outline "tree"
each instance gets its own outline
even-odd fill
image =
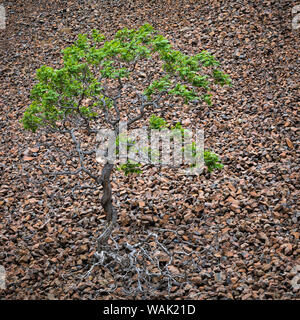
[[[105,41],[105,37],[94,29],[90,38],[86,35],[80,35],[73,45],[63,50],[63,65],[56,69],[43,65],[36,73],[37,81],[31,92],[32,103],[26,110],[22,120],[24,128],[35,132],[40,128],[51,134],[61,134],[67,136],[73,143],[74,149],[68,154],[72,160],[72,168],[76,167],[73,163],[75,153],[79,166],[74,170],[65,170],[57,172],[45,172],[44,168],[40,167],[44,174],[57,175],[86,175],[98,186],[103,188],[101,203],[106,215],[107,225],[97,240],[99,253],[104,248],[117,220],[117,213],[112,203],[111,174],[115,163],[106,159],[100,175],[91,159],[97,154],[96,148],[88,149],[82,141],[86,136],[90,142],[96,137],[100,125],[113,131],[115,135],[117,148],[121,142],[120,123],[126,118],[128,127],[141,120],[151,111],[166,108],[164,102],[167,97],[180,98],[186,104],[193,106],[203,101],[211,106],[211,85],[230,85],[230,77],[219,69],[220,64],[209,52],[203,51],[193,57],[173,49],[169,41],[154,30],[152,26],[146,24],[136,30],[123,29],[117,32],[112,40]],[[204,159],[209,171],[222,167],[217,156],[206,149]],[[127,174],[140,171],[139,164],[129,160],[119,168]],[[166,126],[165,120],[153,115],[150,121],[152,128],[160,129]],[[129,147],[135,142],[125,138],[125,144]],[[179,123],[172,129],[184,130]],[[194,156],[195,145],[191,143],[191,149]]]

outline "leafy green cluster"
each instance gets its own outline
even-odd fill
[[[207,168],[208,172],[212,172],[215,170],[220,170],[224,167],[219,158],[218,155],[217,155],[209,150],[205,150],[203,154],[204,161],[205,165]],[[197,158],[195,157],[200,156],[196,151],[196,149],[193,144],[195,143],[193,142],[192,144],[187,147],[191,149],[191,153],[192,157]],[[197,165],[192,163],[191,166],[191,167],[195,167]]]
[[[33,131],[37,130],[39,126],[46,126],[55,127],[58,120],[64,119],[70,115],[78,115],[82,117],[92,118],[97,115],[90,107],[82,104],[83,99],[99,97],[101,90],[101,84],[92,74],[86,63],[81,63],[73,64],[66,58],[64,67],[60,69],[54,69],[50,67],[44,66],[37,70],[37,78],[38,82],[32,89],[30,97],[32,101],[31,105],[25,111],[22,121],[25,129],[29,129]]]
[[[163,68],[167,74],[163,76],[158,80],[153,81],[151,85],[145,90],[145,94],[149,97],[154,93],[166,91],[168,93],[173,95],[182,97],[185,103],[192,101],[202,100],[211,106],[211,85],[214,83],[222,86],[226,84],[231,86],[231,81],[228,75],[219,69],[220,64],[210,53],[205,50],[194,56],[188,56],[179,51],[174,50],[167,39],[160,36],[163,42],[158,51],[161,59],[164,63]],[[211,77],[214,81],[210,81],[210,75],[201,73],[209,71],[204,68],[212,68],[212,72]],[[201,95],[197,92],[197,88],[203,89],[204,93]]]
[[[140,163],[132,162],[134,161],[127,160],[127,162],[123,164],[122,164],[117,168],[119,171],[123,171],[126,176],[130,174],[136,173],[137,174],[142,173],[142,171],[139,167],[142,165]]]
[[[145,88],[144,93],[150,101],[155,95],[164,93],[182,97],[186,104],[190,101],[201,99],[211,105],[211,84],[215,83],[221,85],[230,84],[229,76],[219,69],[219,64],[211,54],[205,51],[193,56],[189,56],[173,49],[169,41],[164,37],[156,32],[148,23],[136,30],[125,28],[117,32],[112,40],[105,42],[105,37],[96,30],[93,30],[90,38],[86,35],[80,35],[73,45],[63,50],[63,65],[59,70],[46,66],[41,67],[36,73],[37,81],[31,92],[31,98],[32,102],[25,112],[22,121],[25,129],[35,131],[41,126],[55,127],[60,122],[73,117],[80,117],[88,121],[95,119],[100,115],[101,108],[111,108],[113,104],[112,99],[105,95],[102,79],[113,79],[118,80],[127,79],[134,70],[133,66],[138,59],[148,59],[157,55],[163,62],[162,76],[151,83]],[[87,99],[91,101],[87,104],[83,102]],[[203,89],[200,93],[198,89]]]
[[[149,122],[150,129],[159,129],[166,128],[167,124],[167,122],[162,118],[158,117],[154,114],[150,117]]]
[[[127,151],[128,152],[131,147],[134,146],[135,142],[135,140],[128,137],[124,134],[119,134],[116,139],[116,153],[119,154],[119,149],[121,144],[126,145]]]
[[[216,169],[221,170],[224,166],[221,162],[218,156],[210,151],[209,150],[205,150],[204,153],[204,161],[207,168],[210,173]]]
[[[221,161],[217,155],[209,150],[204,150],[203,155],[203,159],[206,167],[207,167],[208,172],[212,172],[215,170],[220,170],[224,167]],[[203,154],[198,153],[197,150],[196,144],[197,143],[193,142],[183,148],[182,147],[182,151],[186,151],[192,158],[201,157],[202,155]],[[197,166],[193,163],[192,162],[191,167]]]
[[[220,170],[224,167],[221,161],[217,155],[209,150],[204,150],[203,154],[197,151],[197,144],[193,141],[189,144],[188,144],[181,148],[181,151],[184,152],[189,159],[195,159],[198,157],[203,157],[204,163],[207,168],[208,172],[212,172],[215,170]],[[171,129],[172,137],[180,135],[183,139],[186,133],[186,132],[181,123],[177,122],[174,126],[169,125],[166,120],[153,114],[149,120],[149,125],[150,129],[154,129],[159,130],[164,129],[169,127]],[[129,175],[131,173],[140,173],[143,171],[138,168],[142,165],[140,163],[129,160],[117,168],[119,169],[117,170],[124,171],[125,175]],[[127,146],[127,153],[132,146],[134,148],[130,150],[138,151],[134,146],[136,141],[125,136],[119,135],[116,140],[117,147],[119,147],[120,143],[125,143]],[[144,147],[143,151],[148,153],[149,159],[159,159],[159,152],[148,147]],[[193,162],[189,167],[194,167],[197,165]]]

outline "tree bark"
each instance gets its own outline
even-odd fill
[[[110,177],[114,164],[106,163],[103,168],[101,178],[103,189],[103,195],[101,200],[101,204],[103,208],[106,215],[107,224],[104,230],[97,240],[98,248],[98,252],[101,252],[107,244],[109,238],[117,221],[117,213],[115,209],[112,204],[112,193],[111,186]]]

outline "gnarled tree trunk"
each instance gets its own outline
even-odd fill
[[[107,222],[107,226],[97,240],[98,252],[101,252],[107,244],[109,238],[117,221],[117,213],[115,209],[112,204],[112,195],[110,178],[111,174],[114,164],[106,163],[103,168],[101,178],[103,189],[103,195],[101,201],[102,206],[106,215]]]

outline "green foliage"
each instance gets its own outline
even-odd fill
[[[220,160],[217,155],[208,150],[205,150],[204,153],[204,159],[205,165],[206,165],[209,172],[211,172],[215,170],[216,169],[220,170],[224,167],[223,164],[221,164]]]
[[[123,171],[126,176],[130,174],[137,173],[137,174],[142,173],[142,170],[138,168],[142,165],[140,163],[136,163],[132,161],[129,160],[125,163],[120,165],[116,170]]]
[[[212,172],[217,169],[220,170],[224,167],[222,163],[221,165],[221,161],[217,155],[209,150],[205,150],[203,154],[203,157],[205,165],[206,166],[208,171],[211,172]],[[186,150],[187,153],[192,157],[197,157],[202,155],[198,153],[197,152],[196,142],[192,142],[191,144],[187,145],[185,149],[184,148],[183,147],[183,151]],[[192,164],[191,167],[195,166],[195,164]]]
[[[121,144],[125,144],[128,152],[133,145],[134,147],[135,141],[136,140],[127,137],[125,134],[121,134],[117,136],[116,141],[116,151],[117,155],[119,153],[119,149]]]
[[[165,91],[165,93],[170,86],[170,80],[168,76],[164,76],[166,77],[162,77],[160,80],[156,80],[151,83],[144,92],[144,94],[148,97],[149,101],[150,99],[153,94]]]
[[[184,84],[177,83],[174,87],[174,88],[169,91],[170,94],[182,97],[183,98],[185,103],[187,103],[190,101],[194,100],[198,100],[197,93],[193,90],[195,89],[189,89],[187,85],[182,85]]]
[[[126,176],[130,174],[137,173],[135,174],[143,173],[141,172],[143,171],[138,168],[142,165],[139,163],[137,163],[131,160],[127,159],[127,162],[118,166],[116,170],[123,171]],[[134,139],[130,138],[125,134],[120,134],[116,139],[116,153],[119,154],[119,150],[120,146],[125,144],[127,149],[127,153],[132,147],[133,149],[136,142]]]
[[[214,69],[213,72],[213,76],[215,80],[215,83],[220,84],[222,86],[226,85],[226,84],[231,86],[232,85],[231,81],[229,77],[230,76],[226,74],[222,71],[218,69]]]
[[[192,157],[196,157],[198,155],[196,151],[197,149],[196,143],[195,142],[191,142],[193,143],[186,145],[183,149],[182,147],[182,151],[184,151]]]
[[[203,155],[197,152],[197,145],[193,140],[192,143],[184,146],[181,150],[185,153],[187,157],[191,159],[203,156],[204,162],[209,172],[211,172],[217,169],[220,170],[224,167],[221,163],[221,161],[217,155],[209,150],[204,151]],[[167,122],[162,118],[152,115],[150,119],[150,128],[155,129],[167,128],[169,126]],[[186,133],[186,131],[179,122],[174,125],[176,126],[171,126],[171,130],[174,131],[174,135],[180,135],[183,139]],[[195,164],[191,164],[191,168],[195,166]]]
[[[172,138],[171,136],[171,141],[173,141],[173,139],[174,135],[176,137],[182,137],[180,138],[184,137],[184,133],[185,129],[183,128],[181,123],[179,122],[178,122],[174,125],[176,126],[171,126],[171,128],[173,136]]]
[[[168,94],[181,97],[185,103],[198,100],[211,104],[211,97],[210,88],[213,83],[221,85],[230,84],[229,76],[219,69],[219,63],[207,50],[193,56],[189,56],[173,49],[168,39],[159,34],[148,23],[136,30],[125,28],[117,32],[112,40],[106,42],[104,37],[98,30],[92,30],[91,36],[80,34],[74,44],[63,50],[63,66],[59,69],[43,66],[37,70],[36,77],[37,82],[31,92],[32,103],[26,110],[22,120],[24,128],[35,131],[42,126],[55,127],[61,122],[74,117],[80,117],[91,122],[99,117],[103,108],[112,108],[113,101],[104,94],[101,79],[128,80],[130,73],[135,71],[132,65],[138,60],[158,58],[163,62],[160,78],[154,80],[145,88],[144,93],[149,100],[160,94]],[[90,99],[91,103],[87,105],[82,104],[85,99]]]
[[[150,129],[159,129],[166,128],[167,124],[167,122],[162,118],[158,117],[153,114],[150,118],[149,122],[150,126]]]
[[[173,125],[171,128],[171,130],[179,130],[183,132],[184,130],[184,128],[183,128],[181,123],[179,122],[177,122],[174,127]]]
[[[224,167],[219,158],[216,154],[208,150],[205,150],[203,154],[204,161],[205,165],[207,168],[208,172],[212,172],[217,169],[220,170]],[[190,155],[188,156],[196,158],[202,155],[196,152],[196,146],[195,142],[190,143],[192,144],[186,146],[186,152]],[[197,165],[193,163],[192,162],[191,167],[195,167]]]

